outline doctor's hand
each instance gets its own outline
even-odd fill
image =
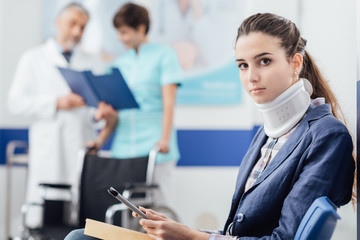
[[[143,211],[149,218],[149,220],[145,219],[141,219],[139,222],[147,233],[150,238],[160,240],[179,240],[200,239],[204,239],[204,240],[209,238],[209,234],[203,233],[196,230],[191,229],[184,225],[174,221],[166,216],[153,210],[144,208],[143,207],[139,207],[141,211]],[[135,217],[139,216],[134,212],[131,214]]]
[[[97,120],[105,119],[107,122],[113,122],[117,121],[117,111],[110,105],[104,102],[99,102],[98,107],[96,110],[94,118]]]
[[[70,110],[77,107],[81,107],[86,105],[82,97],[74,93],[70,93],[70,94],[60,97],[57,100],[57,109],[66,110]]]

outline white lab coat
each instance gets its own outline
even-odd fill
[[[59,51],[54,39],[49,39],[46,43],[40,46],[29,50],[23,54],[17,68],[12,85],[9,92],[8,102],[8,106],[11,112],[22,117],[26,117],[31,119],[31,124],[29,128],[29,161],[27,195],[27,202],[41,202],[40,194],[38,185],[40,182],[53,183],[66,183],[71,184],[75,178],[75,169],[78,151],[87,141],[95,139],[96,135],[95,123],[93,119],[95,108],[82,107],[67,111],[63,110],[56,111],[56,99],[71,92],[69,87],[56,66],[65,67],[69,67],[76,70],[90,69],[98,73],[103,67],[101,60],[78,49],[77,47],[74,51],[69,64]]]

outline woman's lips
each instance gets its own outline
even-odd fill
[[[250,91],[250,93],[257,94],[262,93],[265,89],[266,88],[262,88],[256,87],[257,88],[252,88]]]

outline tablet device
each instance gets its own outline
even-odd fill
[[[127,199],[123,196],[115,189],[112,187],[111,186],[109,190],[108,188],[108,192],[113,196],[124,204],[129,208],[135,212],[141,217],[145,219],[149,219],[143,212]]]

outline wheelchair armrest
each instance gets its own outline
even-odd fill
[[[45,183],[39,183],[39,186],[48,188],[63,189],[71,189],[71,185],[69,184],[61,184]]]
[[[137,183],[130,183],[130,182],[124,184],[125,190],[124,188],[123,193],[122,195],[127,198],[129,198],[135,193],[149,193],[156,189],[157,189],[160,187],[156,184]]]
[[[159,187],[157,184],[153,184],[139,183],[133,183],[129,182],[124,184],[125,190],[128,190],[134,192],[134,191],[138,192],[139,191],[143,191],[155,189]]]
[[[114,217],[115,213],[119,212],[123,212],[130,211],[128,207],[122,203],[118,203],[120,204],[115,204],[108,207],[105,214],[105,222],[109,224],[114,224]],[[129,199],[134,205],[139,206],[139,205],[142,206],[147,205],[152,203],[151,199],[145,199]],[[129,227],[128,224],[128,215],[126,214],[124,215],[122,215],[122,226],[125,227]]]

